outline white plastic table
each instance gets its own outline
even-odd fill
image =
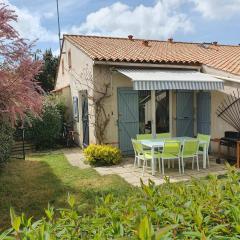
[[[170,138],[154,139],[143,140],[140,140],[141,144],[147,147],[151,148],[151,152],[152,158],[151,162],[152,170],[152,175],[155,175],[155,161],[154,154],[155,148],[163,148],[165,139],[166,140],[176,140],[181,142],[181,145],[183,145],[184,140],[188,140],[193,139],[195,138],[187,137],[174,137]],[[199,141],[199,143],[202,147],[203,145],[203,153],[204,151],[203,158],[203,168],[206,168],[207,152],[207,142],[205,141]]]

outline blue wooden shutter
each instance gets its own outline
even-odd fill
[[[85,93],[84,95],[83,93],[82,100],[82,128],[83,134],[82,132],[83,136],[83,147],[87,147],[89,144],[89,121],[88,104],[88,100],[87,93]]]
[[[193,108],[193,91],[179,91],[177,92],[176,103],[177,107],[176,120],[176,124],[177,136],[186,136],[193,137],[194,133],[194,127]]]
[[[210,134],[211,132],[211,94],[208,92],[198,92],[197,97],[197,132],[203,134]]]
[[[118,89],[118,119],[119,141],[119,146],[123,154],[129,154],[133,153],[132,143],[131,142],[131,138],[136,138],[136,134],[138,134],[139,130],[139,116],[138,95],[138,91],[136,91],[129,89],[124,88],[122,89]]]

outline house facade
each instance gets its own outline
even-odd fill
[[[216,113],[218,107],[228,94],[238,87],[240,83],[240,46],[219,45],[218,43],[192,43],[174,42],[172,38],[167,41],[162,41],[135,39],[132,35],[127,38],[119,38],[73,35],[64,35],[56,84],[54,92],[64,97],[68,109],[69,121],[73,120],[73,124],[76,132],[76,140],[81,147],[98,141],[99,129],[103,131],[104,143],[118,146],[126,155],[132,151],[131,140],[139,133],[152,133],[171,132],[172,136],[194,136],[198,133],[210,134],[212,138],[218,138],[223,136],[225,131],[235,131],[230,125],[218,117]],[[98,105],[105,110],[96,110]]]

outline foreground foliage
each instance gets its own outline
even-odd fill
[[[139,239],[143,240],[162,239],[220,239],[224,240],[229,239],[233,240],[240,238],[240,193],[239,176],[234,168],[230,168],[227,177],[223,179],[219,179],[214,176],[210,176],[208,180],[194,180],[190,182],[178,184],[171,184],[167,178],[166,183],[158,188],[152,181],[148,186],[142,184],[142,189],[138,192],[133,192],[131,197],[107,195],[105,198],[99,201],[94,213],[85,215],[78,211],[73,197],[69,196],[68,199],[69,208],[65,209],[55,209],[49,206],[45,211],[46,216],[38,221],[33,223],[23,215],[18,217],[11,209],[12,225],[13,228],[2,234],[2,239],[8,239],[3,235],[14,236],[23,239],[57,239]]]
[[[100,166],[103,165],[111,165],[118,164],[121,160],[122,158],[121,153],[119,149],[110,145],[105,145],[91,144],[86,148],[84,150],[84,154],[86,158],[86,160],[89,164],[94,165]]]

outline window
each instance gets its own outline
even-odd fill
[[[62,58],[62,75],[64,75],[64,60]]]
[[[68,53],[68,66],[70,70],[72,66],[71,55],[71,50],[69,50]]]

